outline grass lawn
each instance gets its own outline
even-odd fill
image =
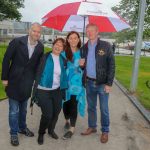
[[[150,89],[147,88],[145,82],[148,80],[150,80],[150,57],[141,57],[140,64],[138,79],[138,84],[137,89],[135,94],[142,104],[143,106],[149,110],[150,110]],[[130,87],[130,82],[131,78],[132,70],[133,57],[127,56],[116,56],[116,79],[119,80],[121,84],[123,84],[128,90]]]
[[[1,76],[2,62],[5,51],[6,51],[7,45],[3,44],[0,44],[0,78]],[[3,85],[2,86],[1,77],[0,79],[0,99],[2,99],[6,97],[6,96]],[[46,47],[44,49],[45,52],[52,50],[50,48]]]
[[[4,88],[1,81],[1,73],[2,65],[2,61],[4,54],[6,50],[6,45],[4,44],[0,44],[0,99],[7,97],[6,96],[5,91],[4,93]]]

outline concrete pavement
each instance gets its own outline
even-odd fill
[[[61,139],[64,133],[63,127],[64,125],[64,118],[62,112],[61,112],[56,128],[56,133],[61,137],[57,140],[53,139],[46,134],[45,137],[44,145],[40,146],[37,143],[38,129],[40,118],[41,113],[39,108],[34,104],[34,111],[32,117],[30,114],[30,109],[28,109],[27,122],[29,128],[35,133],[34,137],[30,138],[23,135],[19,135],[20,145],[16,147],[11,146],[9,137],[8,114],[8,101],[6,100],[0,102],[0,150],[6,150],[10,149],[21,150],[78,150],[118,150],[149,150],[150,146],[150,125],[128,99],[114,83],[112,92],[110,96],[109,102],[110,110],[110,130],[109,139],[108,143],[104,144],[100,143],[99,137],[101,133],[99,129],[96,134],[94,134],[84,137],[79,134],[87,128],[87,113],[85,118],[78,117],[75,134],[73,135],[72,139],[65,141]],[[100,116],[98,112],[98,130],[100,127]]]

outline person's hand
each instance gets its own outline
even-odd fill
[[[8,80],[2,80],[2,83],[5,87],[8,86]]]
[[[85,59],[83,58],[82,57],[79,61],[79,66],[83,67],[85,64]]]
[[[104,90],[106,93],[110,93],[111,91],[111,86],[105,85]]]

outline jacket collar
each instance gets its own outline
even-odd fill
[[[20,39],[20,42],[24,44],[25,45],[29,44],[28,43],[28,35],[24,36]]]
[[[25,35],[27,36],[24,36],[20,39],[21,43],[25,44],[23,45],[28,45],[28,39],[29,35]],[[37,46],[39,43],[39,41],[37,41]]]
[[[97,40],[97,44],[96,44],[97,46],[100,42],[101,41],[99,37]],[[85,44],[85,47],[88,48],[88,40]]]
[[[29,61],[30,62],[36,53],[37,50],[38,52],[39,47],[38,49],[39,40],[38,43],[35,47],[35,49],[30,59],[29,60],[28,47],[28,36],[30,35],[25,35],[27,36],[24,36],[20,38],[19,37],[19,41],[22,45],[22,50],[27,59],[27,61]]]

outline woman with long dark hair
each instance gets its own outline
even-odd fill
[[[64,128],[68,130],[64,135],[63,138],[64,140],[72,137],[73,133],[74,134],[77,117],[78,111],[82,117],[83,115],[84,117],[85,103],[85,90],[82,84],[82,77],[83,73],[82,70],[79,65],[79,61],[81,58],[80,53],[81,41],[80,37],[78,33],[74,31],[72,31],[67,35],[66,42],[66,46],[65,51],[62,55],[66,58],[67,62],[67,71],[66,69],[67,74],[68,84],[68,88],[66,91],[66,100],[63,104],[63,110],[65,118],[65,124]]]

